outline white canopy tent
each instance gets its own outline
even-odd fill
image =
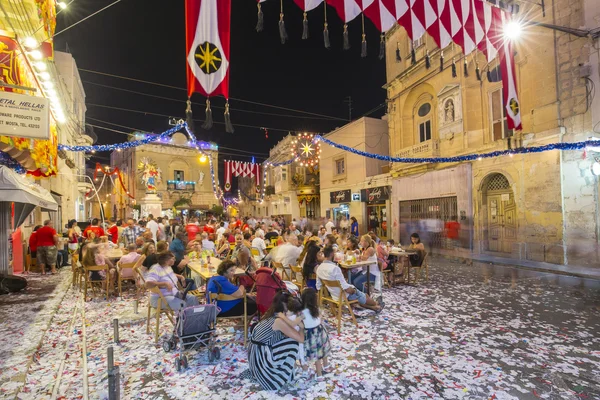
[[[9,274],[8,258],[10,241],[8,236],[12,231],[11,217],[12,211],[12,205],[14,202],[14,227],[16,228],[22,225],[27,218],[36,207],[41,207],[43,211],[58,211],[58,205],[52,196],[47,190],[36,184],[28,182],[24,177],[16,173],[6,166],[0,166],[0,274]]]

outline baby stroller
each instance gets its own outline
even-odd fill
[[[175,362],[175,366],[178,372],[188,368],[188,363],[187,356],[183,354],[186,350],[206,347],[208,351],[208,361],[211,362],[220,359],[220,348],[215,346],[216,320],[218,309],[214,304],[204,304],[195,306],[183,308],[178,312],[176,323],[171,338],[163,342],[163,348],[165,352],[175,350],[179,344],[179,355]]]

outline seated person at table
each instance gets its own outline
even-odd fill
[[[273,256],[273,260],[282,264],[284,268],[289,269],[289,265],[298,265],[297,261],[299,257],[302,252],[302,247],[298,247],[298,240],[296,235],[289,235],[285,244],[278,246],[279,247],[275,255]]]
[[[183,259],[186,247],[185,243],[187,236],[188,235],[184,232],[177,232],[176,237],[171,243],[169,247],[169,250],[174,253],[176,258],[179,259]]]
[[[141,254],[146,256],[146,258],[154,254],[156,254],[156,247],[154,243],[154,242],[150,243],[146,243],[142,249]],[[145,263],[144,266],[148,265],[147,268],[151,267],[154,264]]]
[[[352,283],[359,289],[363,289],[367,279],[371,282],[375,282],[376,289],[380,291],[381,285],[381,271],[378,265],[377,255],[375,246],[376,246],[370,235],[366,234],[366,235],[361,236],[360,243],[363,250],[359,260],[369,262],[369,266],[363,266],[361,272],[353,277]],[[369,271],[370,276],[367,276],[367,271]]]
[[[248,232],[247,232],[243,234],[243,243],[249,250],[252,246],[252,235]]]
[[[126,264],[134,263],[142,256],[137,253],[135,244],[130,244],[127,248],[128,253],[122,256],[119,261],[119,264],[123,265]],[[121,270],[121,277],[133,277],[133,269],[127,269]]]
[[[315,274],[315,270],[319,263],[317,259],[317,255],[321,250],[320,246],[313,240],[311,240],[305,245],[306,251],[306,255],[303,261],[302,268],[302,277],[304,282],[306,286],[311,288],[316,289],[316,280],[313,275]]]
[[[142,264],[143,265],[142,269],[145,275],[151,267],[158,262],[157,259],[158,253],[162,253],[168,251],[168,243],[165,241],[158,241],[155,247],[155,251],[148,251],[148,254],[146,254],[146,257]],[[147,244],[148,247],[153,246],[152,244]]]
[[[256,235],[251,244],[251,245],[259,251],[259,256],[261,259],[265,257],[266,244],[264,240],[264,234],[261,232],[257,231],[255,235]]]
[[[205,250],[212,252],[211,256],[216,256],[216,251],[215,244],[214,242],[209,240],[208,238],[208,234],[205,232],[201,234],[201,241],[202,249]]]
[[[316,287],[318,291],[322,286],[322,279],[332,281],[338,281],[345,292],[349,301],[357,300],[360,306],[374,311],[378,313],[385,307],[384,303],[380,301],[379,304],[369,296],[347,283],[340,268],[333,262],[334,255],[335,253],[332,247],[326,247],[323,251],[324,260],[318,267],[316,271],[317,277]],[[341,295],[340,289],[336,287],[327,287],[332,299],[339,300]]]
[[[140,236],[135,239],[135,244],[138,252],[141,254],[141,252],[146,242],[142,236]]]
[[[240,316],[244,315],[244,304],[242,299],[246,292],[244,286],[237,286],[230,282],[235,276],[236,265],[231,260],[225,260],[220,263],[217,269],[217,275],[210,279],[207,286],[207,298],[209,298],[209,293],[216,294],[227,294],[237,299],[235,300],[221,301],[217,301],[217,306],[221,309],[219,316],[223,317]],[[257,307],[254,297],[247,296],[246,304],[247,310],[247,315],[252,315],[256,313]]]
[[[217,249],[217,256],[220,258],[224,258],[228,253],[230,248],[230,244],[229,240],[230,234],[227,230],[226,232],[224,232],[216,247]]]
[[[409,249],[416,251],[416,254],[409,256],[409,261],[411,266],[421,266],[423,259],[425,251],[424,244],[420,241],[420,237],[417,233],[413,233],[410,238],[411,242]]]
[[[82,263],[84,267],[99,266],[107,265],[109,268],[109,276],[107,277],[105,271],[91,271],[89,277],[92,281],[96,281],[108,279],[108,286],[110,287],[115,280],[116,270],[114,266],[110,260],[104,256],[101,245],[98,243],[91,243],[86,245],[85,252],[82,259]]]
[[[178,293],[177,285],[178,281],[182,286],[186,285],[184,276],[176,275],[173,271],[172,266],[175,262],[175,257],[173,253],[169,252],[158,254],[157,263],[150,270],[146,277],[146,286],[149,290],[155,287],[159,288],[166,300],[169,306],[173,310],[178,310],[182,307],[194,306],[199,304],[198,300],[194,295],[187,294],[185,300],[180,299],[174,296]],[[152,307],[157,307],[159,296],[153,293],[150,298],[150,303]]]

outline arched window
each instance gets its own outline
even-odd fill
[[[432,139],[432,134],[432,107],[431,103],[428,101],[424,102],[418,106],[415,118],[416,120],[416,125],[418,134],[419,142],[425,142]]]

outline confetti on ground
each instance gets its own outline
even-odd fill
[[[357,310],[358,328],[345,319],[340,336],[335,331],[335,318],[327,317],[333,349],[330,357],[335,369],[321,381],[298,379],[280,392],[262,391],[257,385],[239,377],[248,364],[240,333],[220,323],[218,344],[221,349],[221,360],[210,363],[205,349],[186,351],[191,366],[180,374],[173,365],[178,352],[165,353],[161,344],[173,328],[165,317],[161,321],[161,340],[155,346],[152,321],[150,334],[146,333],[146,298],[140,301],[138,314],[133,313],[134,291],[124,293],[123,298],[96,299],[83,303],[80,291],[70,289],[70,271],[63,271],[57,276],[30,276],[30,286],[25,292],[0,297],[0,331],[4,340],[0,343],[0,398],[39,399],[61,398],[75,399],[84,397],[83,379],[87,370],[89,399],[107,399],[107,347],[113,345],[115,360],[121,371],[121,397],[140,399],[425,399],[592,399],[600,396],[600,282],[545,273],[530,272],[507,267],[482,265],[466,266],[433,259],[429,282],[414,286],[399,286],[382,292],[387,308],[379,315],[363,310]],[[113,344],[113,318],[120,319],[120,344]]]

